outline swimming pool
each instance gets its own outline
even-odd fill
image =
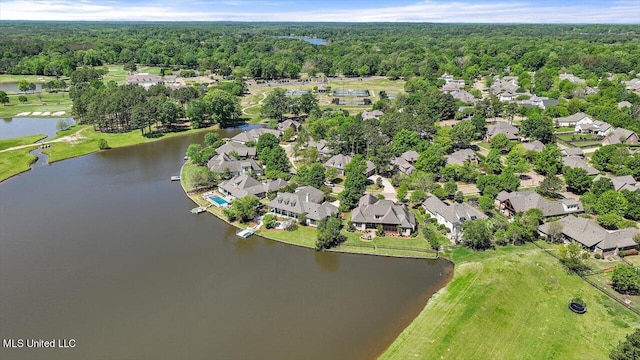
[[[204,196],[205,199],[212,204],[218,207],[225,207],[229,206],[229,204],[226,200],[215,194],[210,194]]]

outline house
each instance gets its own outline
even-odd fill
[[[509,76],[505,77],[501,79],[497,76],[495,76],[494,81],[491,86],[490,89],[491,94],[499,94],[503,92],[516,93],[519,88],[517,77]]]
[[[548,108],[559,104],[559,100],[555,99],[541,99],[537,106],[542,109],[544,110]]]
[[[621,176],[615,177],[611,179],[615,190],[618,191],[624,190],[635,191],[640,189],[637,182],[633,176],[629,175],[624,175],[626,176]]]
[[[519,132],[518,128],[506,122],[497,122],[496,124],[490,125],[487,128],[486,140],[489,141],[496,135],[501,133],[506,135],[509,140],[519,140],[518,134]]]
[[[588,116],[577,122],[573,130],[578,133],[590,133],[595,134],[599,136],[607,136],[613,129],[611,125],[607,123],[602,121],[594,120]]]
[[[400,157],[404,159],[411,164],[415,164],[416,163],[419,156],[419,154],[417,151],[413,150],[409,150],[401,154]]]
[[[536,207],[542,211],[544,217],[558,216],[583,212],[584,210],[580,202],[572,199],[548,200],[532,190],[510,192],[502,191],[497,195],[495,203],[498,208],[504,215],[509,217],[513,216],[517,213],[523,212]]]
[[[410,175],[414,170],[415,172],[415,168],[412,164],[402,157],[396,157],[392,159],[391,158],[391,163],[394,167],[395,171],[397,171],[401,173],[406,175]]]
[[[603,140],[603,145],[626,144],[639,144],[639,137],[635,132],[621,128],[617,128],[611,132],[608,137]]]
[[[580,168],[586,170],[588,175],[595,175],[600,174],[598,170],[588,165],[584,158],[579,156],[563,156],[562,159],[563,165],[572,168]]]
[[[256,159],[256,148],[247,146],[243,144],[236,142],[230,141],[225,144],[219,147],[215,150],[218,155],[226,155],[231,157],[233,153],[239,160],[246,159]]]
[[[458,90],[454,91],[451,91],[450,94],[456,100],[458,100],[465,103],[474,103],[474,104],[478,102],[478,99],[475,98],[475,96],[468,92],[464,90]]]
[[[469,149],[463,149],[455,152],[447,156],[446,160],[447,164],[465,165],[464,162],[479,163],[479,158],[473,150]]]
[[[248,142],[257,142],[260,135],[268,133],[272,134],[280,139],[282,135],[282,131],[263,128],[257,128],[246,131],[242,132],[231,138],[231,140],[239,143],[244,144]]]
[[[220,154],[213,157],[207,162],[207,166],[212,172],[223,173],[228,171],[231,176],[236,176],[242,174],[250,174],[263,175],[263,167],[251,158],[240,160],[226,154]]]
[[[339,212],[338,208],[328,202],[324,202],[324,194],[322,191],[310,186],[304,186],[296,189],[294,193],[278,193],[275,199],[271,200],[267,205],[269,212],[285,217],[296,218],[301,214],[305,214],[306,220],[306,224],[312,226],[317,226],[321,220],[331,216],[337,216]]]
[[[580,112],[566,117],[554,118],[554,124],[558,127],[566,127],[575,126],[579,123],[582,124],[591,124],[595,120],[588,115],[584,113]]]
[[[126,84],[133,84],[137,85],[142,86],[146,89],[154,85],[161,84],[165,84],[162,76],[145,73],[139,73],[135,74],[126,76]]]
[[[628,101],[622,101],[617,104],[618,108],[621,109],[625,108],[632,107],[632,103],[631,103]]]
[[[638,232],[638,230],[631,228],[612,231],[608,231],[600,226],[591,219],[577,217],[570,215],[556,222],[560,224],[563,238],[567,241],[571,241],[579,243],[584,247],[599,254],[604,255],[619,254],[617,252],[632,249],[637,249],[638,245],[633,238]],[[540,225],[537,231],[542,235],[548,237],[554,221]]]
[[[532,95],[529,99],[525,100],[521,100],[517,102],[518,105],[528,107],[538,107],[543,110],[547,108],[558,104],[560,102],[554,99],[550,99],[546,97],[540,97],[536,95]]]
[[[379,110],[374,110],[370,112],[365,110],[364,110],[362,114],[362,119],[365,120],[378,119],[385,114],[383,112]]]
[[[321,84],[320,86],[319,84],[317,91],[320,93],[326,93],[327,89],[326,85],[325,84]]]
[[[291,127],[294,131],[298,132],[301,126],[300,122],[293,120],[286,120],[283,122],[278,124],[277,129],[283,132],[287,129]]]
[[[330,167],[338,169],[338,174],[344,176],[345,172],[346,165],[354,158],[348,155],[337,154],[328,159],[323,165],[327,168],[331,168]],[[365,176],[368,177],[375,173],[375,165],[371,161],[367,160],[366,165]]]
[[[426,211],[431,217],[436,219],[438,223],[443,225],[449,229],[454,234],[461,232],[462,225],[464,221],[489,218],[484,213],[466,203],[459,203],[447,204],[443,202],[435,196],[430,196],[424,201],[422,205]]]
[[[328,146],[326,140],[322,139],[318,141],[311,140],[307,142],[307,148],[311,148],[312,147],[317,149],[318,153],[322,156],[328,156],[332,154],[332,150]]]
[[[464,82],[461,84],[457,82],[447,82],[449,83],[445,83],[441,88],[441,91],[445,93],[450,93],[455,91],[459,91],[460,89],[464,87]]]
[[[576,157],[574,156],[584,157],[584,153],[582,149],[578,147],[572,147],[570,148],[566,148],[561,150],[562,156],[571,156]]]
[[[624,81],[625,86],[627,90],[633,91],[637,93],[640,93],[640,79],[636,78],[633,79],[629,81]]]
[[[564,74],[559,74],[559,77],[560,81],[565,80],[567,80],[573,83],[580,84],[585,84],[586,82],[585,80],[578,77],[572,74],[566,73],[562,73]]]
[[[515,101],[518,95],[517,93],[506,91],[501,93],[498,96],[498,98],[500,102],[510,102]]]
[[[365,194],[359,201],[358,206],[351,211],[351,219],[352,225],[356,230],[363,231],[370,229],[377,229],[380,225],[385,233],[389,233],[396,234],[400,236],[410,236],[417,228],[417,223],[414,215],[409,211],[405,205],[398,205],[390,200],[381,200],[369,194]]]
[[[522,146],[528,151],[541,152],[544,148],[544,144],[538,140],[531,142],[526,142],[522,143]]]
[[[275,192],[288,185],[286,181],[280,179],[266,183],[262,183],[247,174],[244,174],[233,177],[232,179],[221,182],[218,186],[218,191],[224,195],[234,199],[240,198],[246,196],[253,195],[259,198],[264,198],[268,192]]]

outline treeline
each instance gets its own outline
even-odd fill
[[[206,93],[195,87],[185,87],[174,90],[160,84],[151,86],[147,89],[136,84],[118,85],[113,82],[105,84],[98,78],[99,74],[75,76],[77,70],[72,74],[71,81],[80,79],[89,81],[75,82],[71,88],[70,97],[73,102],[73,113],[80,123],[91,124],[100,132],[124,132],[136,129],[147,135],[161,128],[165,131],[175,130],[175,125],[185,116],[193,129],[215,124],[225,127],[236,125],[240,122],[241,112],[238,99],[232,92],[237,88],[233,86],[226,86],[211,89]]]
[[[547,70],[553,72],[563,67],[584,78],[605,76],[606,72],[632,74],[640,72],[640,27],[633,25],[436,25],[412,24],[294,24],[146,23],[34,23],[4,22],[0,27],[3,36],[0,45],[0,73],[69,76],[76,67],[134,63],[172,68],[196,69],[226,75],[232,74],[265,79],[296,77],[301,72],[351,76],[379,75],[392,77],[431,76],[447,72],[470,81],[482,74],[499,73],[518,64],[526,71]],[[313,36],[329,40],[327,46],[316,46],[300,40],[277,38],[282,35]]]

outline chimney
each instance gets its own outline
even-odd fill
[[[305,198],[306,198],[306,202],[309,202],[309,194],[307,191]]]

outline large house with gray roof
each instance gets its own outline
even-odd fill
[[[248,142],[252,142],[256,143],[260,135],[268,133],[272,134],[280,139],[282,135],[282,131],[263,128],[256,128],[240,133],[235,136],[231,138],[231,140],[239,143],[244,144]]]
[[[269,212],[285,217],[296,218],[301,214],[305,214],[306,221],[306,225],[317,227],[320,221],[328,217],[334,216],[338,216],[339,212],[337,207],[328,202],[324,201],[324,194],[322,191],[310,186],[297,188],[294,193],[278,193],[275,199],[271,200],[267,205]]]
[[[510,140],[519,140],[519,135],[518,137],[519,132],[518,128],[506,122],[501,121],[487,127],[486,140],[489,141],[494,137],[499,134],[504,134]]]
[[[385,233],[396,234],[400,236],[410,236],[417,228],[417,223],[414,215],[409,211],[405,205],[399,205],[390,200],[381,200],[369,194],[365,194],[359,201],[358,206],[352,210],[351,215],[352,226],[358,231],[375,230],[380,226]]]
[[[626,144],[639,144],[639,138],[637,134],[633,131],[621,128],[617,128],[609,133],[607,138],[603,139],[603,145]]]
[[[348,155],[337,154],[328,159],[324,164],[325,168],[335,168],[338,170],[338,174],[344,176],[346,167],[348,163],[350,163],[353,157]],[[366,164],[365,176],[367,177],[371,176],[375,174],[375,164],[367,159]]]
[[[215,150],[218,155],[226,155],[235,157],[238,159],[256,159],[256,147],[250,147],[240,143],[232,141],[230,141],[225,144],[219,147]]]
[[[230,176],[236,176],[242,174],[250,174],[263,175],[263,167],[252,158],[241,160],[235,158],[226,154],[221,154],[213,157],[207,162],[207,166],[212,172],[223,173],[229,173]]]
[[[557,221],[560,225],[562,230],[562,235],[565,240],[579,243],[584,247],[590,250],[603,255],[618,254],[618,252],[638,248],[638,244],[634,240],[634,236],[640,232],[634,228],[630,228],[613,231],[608,231],[600,226],[591,219],[578,217],[571,215]],[[549,236],[551,227],[554,222],[550,222],[541,225],[538,230],[541,235],[545,236]]]
[[[563,165],[572,168],[580,168],[586,170],[588,175],[595,175],[600,174],[598,170],[588,165],[586,161],[583,157],[577,156],[563,156],[562,159]]]
[[[246,196],[253,195],[259,198],[264,198],[268,193],[277,191],[288,185],[287,181],[280,179],[263,183],[246,174],[243,174],[222,182],[218,186],[218,191],[227,197],[232,200]]]
[[[455,152],[447,156],[446,159],[447,164],[463,165],[467,162],[476,163],[476,165],[479,161],[479,158],[473,150],[469,149],[463,149]]]
[[[489,218],[484,213],[466,203],[459,203],[455,202],[451,204],[447,204],[434,196],[430,196],[424,201],[422,205],[428,214],[433,218],[435,218],[438,223],[443,225],[451,231],[453,235],[460,233],[462,230],[462,225],[465,221]]]
[[[508,217],[512,217],[517,213],[524,212],[530,209],[535,208],[540,209],[545,217],[561,216],[570,214],[584,212],[581,202],[571,199],[549,200],[532,190],[510,192],[502,191],[497,195],[495,203],[501,213]]]

